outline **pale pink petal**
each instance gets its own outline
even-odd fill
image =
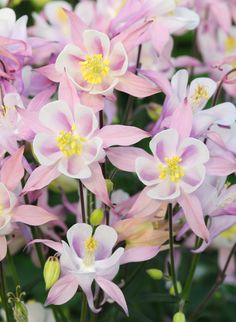
[[[183,209],[186,219],[190,227],[195,234],[206,241],[209,239],[209,232],[205,224],[204,217],[202,210],[201,204],[197,197],[193,194],[182,194],[180,198],[179,197],[178,202]]]
[[[85,159],[87,164],[90,164],[97,161],[101,161],[104,159],[105,155],[105,153],[103,149],[102,150],[103,141],[98,137],[94,137],[93,139],[89,141],[84,144],[83,149],[83,158]]]
[[[93,232],[92,227],[89,225],[85,223],[77,223],[70,228],[67,233],[67,239],[70,246],[75,252],[79,258],[80,257],[83,258],[84,254],[84,250],[85,246],[84,244],[85,240],[91,237]]]
[[[70,25],[71,36],[73,43],[80,47],[81,48],[83,48],[83,43],[82,36],[83,32],[87,27],[87,25],[81,20],[79,16],[74,13],[75,12],[65,10],[66,13],[69,19]],[[80,31],[78,34],[78,30]]]
[[[186,193],[191,193],[195,191],[203,182],[205,177],[206,170],[204,166],[200,164],[192,168],[190,168],[186,171],[184,175],[181,179],[180,184],[181,189]]]
[[[102,171],[100,166],[96,161],[90,168],[90,169],[92,173],[91,177],[87,179],[83,179],[81,180],[83,184],[84,184],[86,188],[96,195],[96,197],[107,205],[110,206],[111,204],[107,190],[106,182],[103,176]]]
[[[111,255],[112,251],[113,248],[116,242],[118,237],[116,231],[111,227],[105,225],[101,225],[99,226],[98,226],[94,234],[94,239],[98,242],[96,251],[95,252],[95,258],[96,260],[100,260],[105,258]]]
[[[101,309],[102,308],[97,309],[95,308],[94,303],[94,299],[92,291],[91,286],[92,283],[94,278],[94,274],[90,273],[91,274],[82,274],[79,276],[79,280],[80,286],[85,294],[87,298],[87,300],[89,307],[94,313],[98,313]]]
[[[77,75],[78,71],[80,68],[80,62],[84,61],[86,58],[86,54],[78,47],[73,44],[67,44],[58,56],[56,61],[55,64],[55,68],[57,72],[61,74],[65,72],[67,73],[73,78]]]
[[[236,159],[235,161],[225,157],[222,155],[223,156],[218,156],[210,157],[210,160],[209,160],[206,165],[207,173],[209,175],[215,176],[213,175],[220,176],[227,176],[235,172],[236,172]]]
[[[55,84],[53,85],[52,85],[48,88],[34,96],[30,101],[27,107],[27,112],[31,111],[32,112],[39,112],[42,107],[46,104],[47,104],[50,98],[55,92],[57,90],[57,86]]]
[[[208,149],[205,144],[201,142],[201,141],[194,138],[186,138],[180,145],[178,149],[177,153],[182,159],[181,164],[185,169],[188,168],[192,168],[196,165],[202,163],[206,163],[209,159],[209,153]]]
[[[147,186],[151,186],[159,182],[160,181],[159,176],[159,171],[158,164],[153,157],[153,160],[148,159],[146,158],[140,157],[136,159],[135,164],[135,170],[141,182],[142,182]]]
[[[10,192],[2,182],[0,182],[0,205],[5,209],[7,209],[11,207],[11,199]]]
[[[78,103],[79,99],[75,86],[72,82],[68,77],[66,73],[64,72],[61,78],[58,90],[58,96],[59,100],[65,101],[71,108],[75,106],[76,103]]]
[[[109,59],[111,72],[113,76],[119,76],[123,75],[127,71],[128,65],[128,59],[124,46],[123,47],[122,43],[116,43],[112,49],[111,52]]]
[[[135,172],[135,162],[138,157],[141,157],[148,158],[151,160],[153,159],[151,155],[149,154],[144,150],[140,148],[132,147],[113,147],[115,148],[111,148],[107,149],[106,153],[109,160],[114,166],[121,170],[131,172]]]
[[[74,296],[78,289],[79,283],[79,279],[77,278],[79,277],[74,274],[69,274],[60,278],[52,287],[49,292],[45,305],[49,305],[52,304],[57,305],[61,305],[67,302]]]
[[[150,148],[154,156],[161,160],[161,162],[165,162],[165,157],[171,158],[170,157],[176,156],[179,142],[179,136],[178,132],[174,129],[169,129],[161,132],[155,135],[150,142]]]
[[[179,134],[182,139],[188,137],[189,137],[190,134],[192,129],[193,116],[192,109],[190,105],[187,100],[184,100],[176,109],[173,114],[171,118],[170,127],[171,128],[175,129]]]
[[[98,122],[93,110],[87,107],[77,104],[75,107],[75,114],[76,130],[80,136],[85,137],[90,137],[98,127]]]
[[[187,89],[188,79],[188,74],[187,70],[182,69],[175,73],[171,80],[171,85],[175,94],[178,98],[180,102],[184,100],[186,98],[187,92],[186,94]]]
[[[167,77],[164,73],[159,72],[150,70],[141,70],[140,69],[139,74],[145,75],[144,76],[149,79],[157,85],[165,95],[170,96],[174,93],[173,92],[169,81]]]
[[[107,58],[109,54],[110,48],[110,40],[108,36],[104,33],[100,32],[96,30],[85,30],[83,34],[83,42],[87,51],[88,55],[101,54],[105,58]]]
[[[51,64],[44,66],[37,69],[37,73],[38,72],[42,75],[54,82],[60,82],[61,76],[62,71],[57,71],[54,64]]]
[[[62,153],[59,149],[56,144],[56,136],[52,134],[52,135],[47,134],[43,133],[40,133],[35,136],[33,143],[33,149],[36,156],[40,163],[41,164],[45,166],[50,166],[54,164],[60,159],[64,156]]]
[[[117,274],[119,270],[120,264],[120,260],[122,256],[124,253],[124,248],[120,247],[119,248],[115,250],[115,251],[110,257],[100,260],[96,260],[95,266],[96,272],[96,276],[103,277],[107,279],[112,280]]]
[[[39,118],[41,123],[53,132],[58,133],[62,130],[67,132],[71,130],[71,127],[73,123],[73,118],[72,113],[67,103],[63,101],[55,101],[50,103],[49,103],[42,108],[39,114]],[[53,128],[52,126],[53,123]]]
[[[148,81],[143,78],[132,73],[128,71],[121,77],[119,77],[119,82],[116,86],[115,88],[120,91],[124,92],[136,97],[141,98],[150,96],[160,92],[160,91],[159,87],[153,85]]]
[[[126,250],[125,250],[124,254],[121,259],[121,264],[124,264],[134,262],[140,262],[148,260],[156,256],[158,253],[160,249],[159,247],[145,246],[141,246],[139,247],[129,248]]]
[[[22,192],[23,193],[27,192],[41,189],[48,185],[50,182],[57,178],[60,174],[60,173],[57,168],[58,167],[54,165],[49,167],[47,166],[40,166],[33,171],[28,180]]]
[[[95,113],[103,109],[104,109],[104,99],[102,95],[91,95],[91,94],[86,92],[82,92],[80,95],[80,100],[83,105],[88,106],[92,109],[94,113]]]
[[[228,3],[226,2],[217,1],[216,3],[212,3],[210,9],[214,15],[216,20],[223,30],[227,33],[230,31],[231,23],[231,16],[230,7]]]
[[[63,243],[52,241],[53,240],[41,239],[36,239],[34,240],[33,240],[27,244],[28,246],[32,245],[36,243],[41,243],[50,248],[61,254],[63,249],[62,244]]]
[[[150,188],[148,192],[148,196],[153,199],[162,200],[166,200],[166,201],[175,199],[180,196],[180,189],[178,185],[168,180],[164,180],[164,181],[160,183],[152,188]]]
[[[149,27],[152,43],[154,47],[158,54],[162,54],[161,53],[168,42],[170,38],[170,34],[169,33],[168,28],[167,28],[161,24],[159,20],[157,18],[157,20],[153,22],[153,24]]]
[[[29,205],[22,205],[15,207],[12,211],[12,220],[15,222],[21,222],[30,225],[35,226],[42,225],[46,223],[54,220],[58,220],[58,217],[55,215],[50,213],[44,209],[37,206]]]
[[[126,146],[137,143],[139,141],[150,136],[147,132],[140,129],[132,126],[116,125],[108,125],[106,126],[105,126],[98,132],[98,136],[103,140],[103,147],[106,148],[113,145],[121,145]]]
[[[21,147],[10,157],[3,164],[1,171],[1,180],[9,190],[13,191],[17,186],[24,175],[24,169],[22,161],[24,151],[24,147]]]
[[[128,309],[124,296],[122,292],[118,286],[112,282],[105,279],[101,277],[96,277],[96,279],[95,279],[97,283],[105,293],[121,306],[125,312],[128,317]]]
[[[6,257],[7,253],[7,244],[6,237],[4,236],[0,236],[0,260],[1,261]]]
[[[67,157],[62,158],[59,163],[58,168],[59,171],[66,176],[73,178],[81,179],[85,179],[91,177],[91,171],[87,164],[86,164],[84,159],[80,156],[78,155],[74,155],[72,156],[67,158]]]

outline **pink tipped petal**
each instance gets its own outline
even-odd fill
[[[147,132],[140,129],[132,126],[116,125],[108,125],[106,126],[105,126],[99,131],[98,135],[103,141],[103,147],[106,148],[113,145],[121,145],[126,146],[137,143],[141,140],[150,136]]]
[[[116,231],[112,228],[108,226],[104,225],[99,225],[101,226],[98,226],[94,234],[95,239],[98,243],[95,255],[96,260],[100,260],[105,258],[111,255],[112,251],[113,248],[116,242],[118,237]]]
[[[32,112],[39,112],[42,107],[47,104],[50,98],[55,92],[57,90],[57,86],[55,85],[56,84],[52,85],[48,88],[34,96],[32,100],[31,99],[27,107],[27,112],[31,111]]]
[[[122,256],[124,253],[124,248],[120,247],[117,249],[116,249],[114,253],[110,256],[101,260],[97,260],[95,266],[96,264],[96,275],[99,276],[103,277],[109,280],[112,280],[117,274],[119,270],[120,262],[120,260]]]
[[[148,158],[151,160],[153,159],[152,156],[142,149],[134,147],[117,147],[113,148],[109,148],[106,152],[108,158],[111,163],[116,167],[121,170],[131,172],[135,172],[135,162],[138,157],[141,157]]]
[[[96,197],[107,205],[110,206],[111,204],[107,190],[106,182],[103,176],[101,168],[99,164],[100,163],[95,162],[90,168],[92,173],[91,177],[87,179],[83,179],[81,180],[85,187],[90,191],[96,195]]]
[[[223,156],[215,156],[210,158],[206,165],[207,173],[208,175],[217,176],[227,176],[235,172],[236,172],[236,160],[234,160],[227,158]]]
[[[49,64],[51,65],[48,65],[38,68],[37,71],[38,72],[42,75],[49,79],[50,80],[54,82],[60,82],[61,76],[61,71],[57,71],[54,64]]]
[[[160,54],[161,53],[168,42],[170,38],[170,34],[167,28],[158,21],[158,18],[149,28],[153,45],[158,54]]]
[[[101,309],[96,309],[94,305],[94,299],[92,291],[91,286],[92,283],[94,278],[94,274],[81,274],[79,278],[80,287],[81,287],[87,298],[87,300],[89,307],[94,313],[98,313]]]
[[[22,161],[24,151],[24,147],[21,147],[10,157],[3,164],[1,171],[1,180],[9,190],[13,191],[17,186],[24,175],[24,169]]]
[[[54,220],[58,220],[58,218],[56,215],[52,214],[40,207],[31,205],[22,205],[14,208],[12,212],[12,220],[15,222],[21,222],[30,225],[35,226],[42,225],[46,223]]]
[[[209,153],[208,149],[205,144],[204,144],[199,140],[192,138],[186,138],[180,145],[178,150],[178,154],[182,159],[181,165],[185,168],[192,168],[196,165],[200,163],[206,163],[209,159]]]
[[[140,70],[139,73],[143,75],[157,85],[166,96],[171,96],[173,92],[169,81],[165,74],[163,73],[162,75],[162,73],[150,70]]]
[[[90,225],[83,223],[73,225],[68,231],[67,234],[67,239],[70,246],[75,252],[78,255],[76,256],[83,257],[84,255],[84,244],[85,240],[91,237],[93,230],[92,232],[92,228]]]
[[[61,254],[63,249],[62,243],[53,241],[52,240],[42,239],[37,239],[33,240],[26,245],[28,246],[32,245],[36,243],[41,243],[50,248]]]
[[[67,102],[70,107],[72,108],[79,100],[78,94],[74,84],[72,82],[68,77],[66,73],[64,72],[63,76],[61,78],[58,90],[58,96],[59,100],[61,100]]]
[[[179,197],[180,195],[180,190],[179,186],[172,182],[167,180],[166,180],[151,188],[151,186],[149,190],[147,193],[149,197],[153,199],[166,201],[171,200],[173,200]]]
[[[182,190],[186,193],[191,193],[195,191],[203,182],[205,177],[206,170],[204,166],[200,164],[200,165],[194,167],[188,170],[185,174],[181,179],[180,186]]]
[[[119,78],[119,82],[116,86],[116,89],[122,92],[124,92],[136,97],[141,98],[150,96],[160,92],[160,90],[157,86],[153,86],[150,82],[141,77],[134,74],[128,71],[127,71],[124,76],[120,77]]]
[[[198,198],[193,194],[182,194],[180,198],[179,197],[178,202],[183,209],[186,219],[190,227],[195,234],[206,241],[209,239],[209,232],[205,224],[204,217],[202,210],[201,204]]]
[[[77,16],[74,12],[67,10],[65,10],[66,13],[69,19],[70,25],[71,36],[73,43],[82,48],[83,47],[83,43],[82,36],[83,32],[87,27],[87,25],[80,19],[78,15]],[[78,30],[80,31],[78,34]]]
[[[110,64],[110,68],[113,76],[120,76],[126,73],[128,66],[128,59],[124,46],[123,47],[122,43],[116,43],[111,51],[110,58],[109,56]]]
[[[108,56],[110,49],[110,42],[109,37],[105,34],[96,30],[85,30],[83,34],[83,42],[87,51],[88,55],[101,54],[104,58],[108,57]]]
[[[172,128],[176,130],[179,134],[182,139],[188,137],[189,137],[190,134],[192,129],[192,124],[193,116],[192,109],[190,105],[187,101],[188,100],[184,100],[180,105],[174,112],[171,119],[170,128]]]
[[[91,177],[91,171],[87,164],[85,164],[85,162],[83,158],[77,155],[74,155],[68,158],[62,158],[59,163],[58,168],[59,171],[66,176],[73,178],[82,179],[86,179],[90,177]]]
[[[35,136],[33,143],[33,149],[36,156],[41,165],[48,166],[50,166],[56,163],[62,156],[62,154],[56,144],[56,136],[51,134],[41,133],[40,133]]]
[[[147,186],[151,186],[159,182],[159,171],[157,161],[156,163],[153,157],[153,160],[148,159],[146,158],[140,157],[136,159],[135,166],[135,170],[141,182],[142,182]]]
[[[7,244],[6,237],[4,236],[0,236],[0,261],[1,261],[6,257],[7,251]]]
[[[179,141],[179,136],[178,132],[174,129],[169,129],[161,132],[155,135],[150,142],[150,148],[154,156],[161,160],[163,162],[165,161],[165,157],[171,157],[176,155],[178,147]]]
[[[49,292],[45,305],[49,305],[52,304],[57,305],[61,305],[67,302],[74,296],[77,291],[79,285],[79,281],[77,276],[72,274],[68,274],[60,278],[52,287]]]
[[[75,122],[77,126],[76,131],[77,129],[78,134],[83,137],[89,137],[97,130],[98,126],[98,122],[93,110],[87,107],[77,104],[75,107]]]
[[[175,73],[176,74],[172,77],[171,82],[172,87],[175,94],[179,100],[179,101],[183,101],[186,97],[186,93],[188,81],[188,71],[184,69],[182,69]]]
[[[40,166],[33,171],[28,180],[22,192],[24,193],[41,189],[48,185],[50,183],[60,175],[60,173],[57,168],[58,167],[54,165],[49,167],[45,166]]]
[[[139,246],[141,247],[128,248],[130,249],[125,250],[124,254],[121,259],[121,263],[122,265],[127,263],[136,262],[140,262],[144,261],[149,260],[157,255],[160,249],[159,247],[143,246]]]
[[[105,279],[101,277],[96,277],[96,279],[95,279],[97,283],[101,288],[108,296],[122,307],[127,316],[128,316],[128,309],[124,296],[122,292],[118,286],[112,282]]]

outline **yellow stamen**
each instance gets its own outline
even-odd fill
[[[228,36],[225,40],[225,50],[227,54],[229,54],[233,53],[236,47],[236,39],[232,36]]]
[[[115,10],[115,15],[116,17],[123,8],[126,4],[127,2],[127,0],[118,0],[119,4],[117,6]]]
[[[0,203],[0,215],[2,215],[4,210],[3,204],[2,206]]]
[[[56,11],[56,15],[59,21],[63,23],[66,23],[68,20],[68,18],[66,14],[64,9],[61,7],[59,7]]]
[[[209,99],[209,95],[207,90],[205,86],[198,84],[195,89],[194,93],[191,97],[191,100],[194,105],[197,105],[201,103],[203,99],[204,100],[208,100]]]
[[[91,238],[86,239],[84,243],[85,247],[85,255],[83,259],[83,262],[85,266],[91,266],[93,265],[95,260],[94,258],[94,254],[97,248],[97,242],[93,237],[89,237]]]
[[[227,239],[231,240],[235,238],[236,236],[236,225],[234,225],[227,230],[221,233],[220,236]]]
[[[84,79],[87,83],[95,85],[101,84],[103,80],[103,78],[107,76],[110,70],[110,62],[108,59],[104,59],[102,55],[103,54],[96,54],[91,56],[87,56],[85,61],[81,62],[80,61],[81,68],[81,72]]]
[[[71,131],[67,132],[63,130],[60,131],[59,134],[56,139],[57,145],[58,147],[61,151],[66,157],[70,157],[74,155],[79,155],[82,153],[84,141],[85,143],[87,139],[78,135],[75,131],[76,131],[76,127],[74,123],[71,128]]]
[[[182,162],[182,160],[179,156],[175,156],[171,158],[165,158],[166,165],[162,164],[160,166],[160,173],[159,178],[163,180],[167,179],[167,178],[176,183],[184,176],[184,172],[183,167],[178,163]]]

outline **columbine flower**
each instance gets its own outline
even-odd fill
[[[127,306],[123,294],[118,287],[111,281],[116,275],[119,269],[120,264],[120,260],[125,250],[120,246],[112,255],[112,250],[117,240],[117,234],[113,228],[103,225],[99,226],[94,233],[92,226],[85,224],[76,224],[68,230],[67,235],[68,245],[66,242],[62,242],[63,247],[61,253],[60,261],[62,276],[53,286],[50,291],[46,303],[60,305],[70,300],[75,294],[80,286],[87,297],[89,307],[95,312],[99,311],[94,306],[93,296],[91,288],[93,280],[103,289],[105,293],[120,305],[128,315]],[[63,292],[61,291],[63,287]]]
[[[150,143],[150,148],[154,156],[149,158],[141,157],[137,158],[136,163],[136,171],[140,180],[147,186],[149,187],[148,195],[153,199],[166,200],[172,200],[179,197],[183,193],[192,193],[200,186],[204,179],[205,175],[205,168],[204,163],[208,162],[209,156],[208,150],[202,142],[193,138],[186,138],[181,141],[178,132],[172,128],[161,132],[152,139]]]

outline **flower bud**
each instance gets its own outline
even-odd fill
[[[90,217],[90,221],[91,225],[96,226],[100,225],[102,222],[104,218],[104,213],[103,209],[99,208],[96,209],[91,213]]]
[[[156,122],[159,118],[162,110],[162,106],[158,104],[154,103],[150,103],[148,106],[147,111],[148,115],[151,119],[152,121]]]
[[[113,190],[114,186],[113,182],[109,179],[106,179],[106,185],[109,195]]]
[[[173,322],[186,322],[186,319],[184,313],[181,312],[177,312],[174,316],[173,318]]]
[[[172,285],[169,291],[169,294],[173,296],[177,295],[175,293],[175,291],[174,286]],[[180,282],[178,280],[177,284],[177,288],[179,295],[182,291],[182,287]]]
[[[16,322],[28,322],[28,312],[26,307],[24,303],[25,302],[20,301],[18,302],[16,302],[14,307],[13,310],[14,318]]]
[[[43,270],[44,279],[46,286],[46,290],[47,290],[53,286],[58,279],[60,275],[60,264],[57,256],[50,256],[47,260],[44,266],[44,272]]]
[[[161,280],[163,277],[163,272],[160,270],[156,269],[152,268],[154,269],[150,269],[146,270],[146,272],[152,279],[157,280]]]

